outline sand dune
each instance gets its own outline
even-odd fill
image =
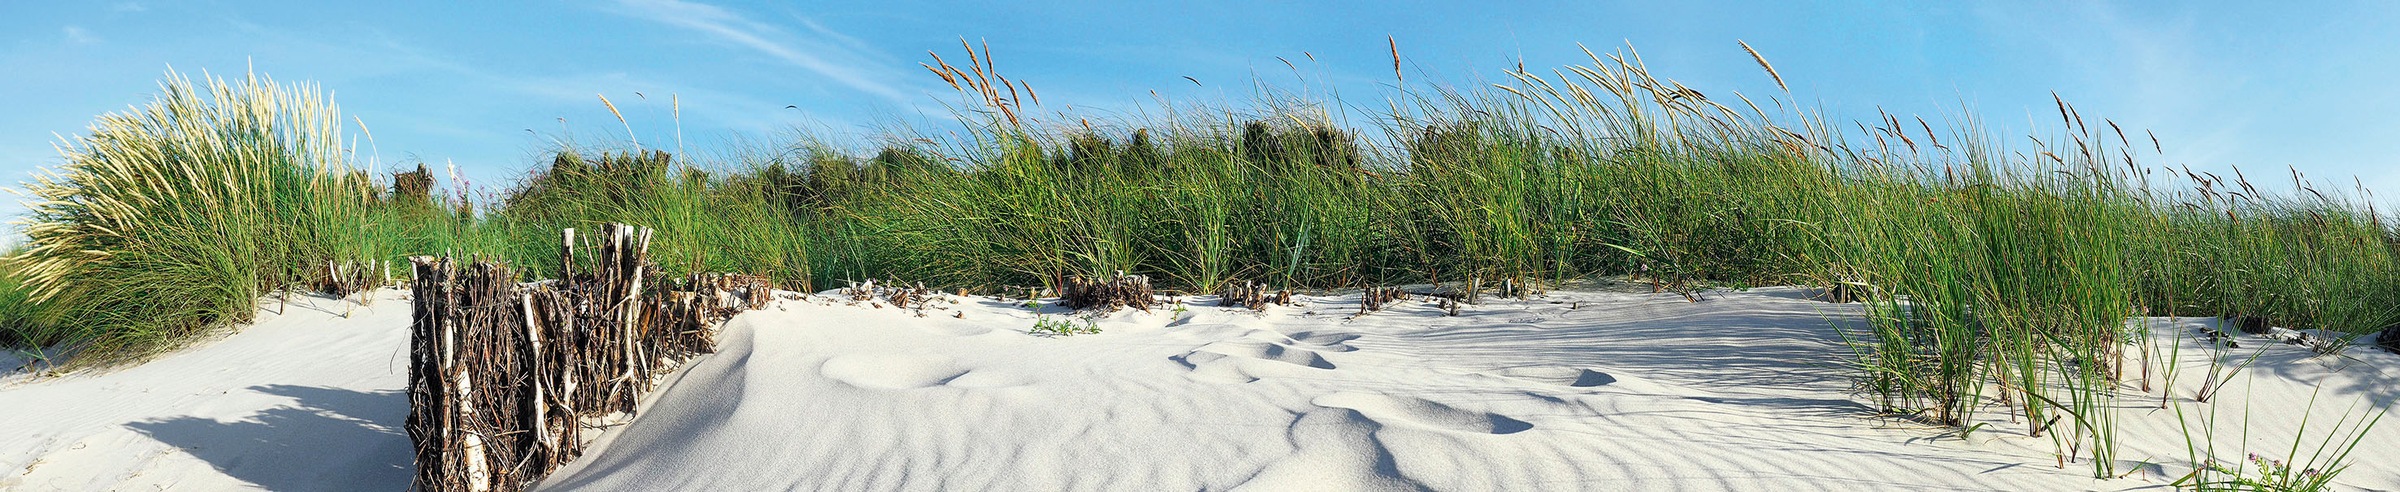
[[[1671,295],[1565,292],[1523,300],[1492,299],[1449,318],[1433,305],[1413,300],[1353,320],[1356,296],[1308,297],[1260,312],[1203,305],[1098,316],[1099,335],[1038,336],[1025,333],[1040,319],[1083,321],[1079,314],[970,297],[921,311],[823,296],[783,301],[728,322],[719,349],[674,373],[632,422],[603,434],[590,453],[544,482],[544,488],[566,490],[2116,490],[2162,487],[2189,468],[2177,416],[2149,397],[2121,402],[2121,479],[2094,480],[2083,462],[2059,467],[2048,437],[2030,438],[2003,414],[1966,440],[1934,428],[1878,418],[1853,393],[1835,327],[1859,316],[1859,306],[1813,302],[1799,289],[1760,289],[1692,303]],[[371,306],[309,298],[234,335],[119,371],[39,379],[10,375],[0,394],[0,490],[398,490],[407,487],[409,450],[401,431],[408,305],[388,289]],[[2219,398],[2220,456],[2238,459],[2244,450],[2282,457],[2312,391],[2321,386],[2312,433],[2351,409],[2400,407],[2400,357],[2363,347],[2336,358],[2245,336],[2238,358],[2265,349]],[[2400,489],[2400,446],[2400,423],[2377,427],[2341,483],[2357,488]],[[2211,320],[2146,320],[2163,338],[2209,326]],[[2185,367],[2201,367],[2212,354],[2197,340],[2182,341]],[[2176,385],[2188,397],[2207,371],[2185,370]],[[2249,446],[2240,447],[2245,402]]]
[[[2123,411],[2123,479],[2095,481],[2084,463],[2058,467],[2047,438],[2024,438],[2023,425],[1999,422],[1965,442],[1925,427],[1878,419],[1851,394],[1833,321],[1857,317],[1859,306],[1809,302],[1798,290],[1764,289],[1695,303],[1664,295],[1562,293],[1525,301],[1493,301],[1447,318],[1430,304],[1410,303],[1352,320],[1355,298],[1312,298],[1261,313],[1216,307],[1117,313],[1097,320],[1104,333],[1051,338],[1025,334],[1039,317],[1064,317],[986,298],[918,313],[822,297],[784,303],[731,322],[721,354],[698,361],[658,394],[641,416],[545,485],[554,489],[651,490],[978,490],[1571,490],[2057,490],[2157,488],[2187,455],[2172,411]],[[2319,407],[2321,426],[2361,397],[2390,409],[2400,358],[2356,349],[2349,365],[2272,343],[2266,355],[2222,400],[2275,409],[2249,426],[2255,450],[2283,449],[2312,381],[2331,384]],[[2367,485],[2400,483],[2388,450],[2371,450],[2343,481]],[[2171,334],[2198,324],[2159,321],[2155,329]],[[2395,426],[2384,426],[2376,439],[2394,443]]]

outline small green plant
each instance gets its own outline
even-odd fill
[[[1964,440],[1971,440],[1973,433],[1983,429],[1989,425],[1989,422],[1981,422],[1959,429],[1958,434],[1959,439]]]
[[[2203,464],[2200,470],[2174,485],[2198,490],[2281,492],[2316,491],[2330,490],[2331,482],[2341,469],[2326,470],[2314,467],[2294,470],[2292,464],[2252,453],[2246,459],[2257,468],[2246,471],[2243,467],[2231,466],[2211,460]]]
[[[2351,454],[2369,432],[2388,413],[2382,409],[2352,410],[2343,414],[2326,434],[2316,439],[2314,449],[2304,450],[2303,445],[2309,441],[2310,419],[2304,416],[2284,454],[2291,462],[2249,451],[2244,462],[2227,463],[2215,459],[2216,406],[2196,401],[2191,404],[2206,406],[2200,413],[2200,428],[2195,431],[2181,404],[2175,410],[2186,439],[2187,450],[2196,464],[2194,470],[2170,484],[2183,489],[2201,491],[2278,492],[2312,492],[2330,490],[2336,477],[2350,466]],[[2304,415],[2312,415],[2317,399],[2313,393],[2307,405],[2300,408]],[[2246,411],[2239,438],[2247,443],[2249,422]]]
[[[1083,334],[1098,334],[1100,330],[1094,321],[1085,318],[1082,325],[1075,324],[1073,318],[1054,318],[1047,316],[1039,317],[1034,326],[1028,330],[1028,334],[1053,337]]]

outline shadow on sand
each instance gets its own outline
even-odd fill
[[[406,490],[412,477],[411,446],[401,426],[409,407],[404,391],[361,391],[310,386],[264,385],[249,390],[296,399],[293,404],[266,409],[240,420],[225,421],[196,417],[179,417],[131,423],[128,427],[207,462],[226,475],[267,489],[299,491]]]

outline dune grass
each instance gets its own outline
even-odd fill
[[[1042,115],[1030,85],[998,78],[975,55],[969,71],[934,60],[928,67],[962,93],[952,133],[874,135],[863,149],[812,138],[700,159],[630,146],[561,149],[482,210],[432,190],[428,174],[384,183],[351,167],[339,114],[310,87],[209,79],[203,89],[173,73],[151,106],[104,117],[68,146],[65,167],[28,185],[36,197],[27,250],[10,257],[12,275],[0,278],[0,341],[18,345],[78,345],[105,361],[150,354],[251,315],[259,295],[305,285],[329,264],[391,260],[417,253],[477,253],[505,258],[540,276],[557,263],[558,230],[621,221],[658,229],[656,256],[668,270],[755,272],[791,288],[822,289],[852,281],[901,279],[968,290],[1046,284],[1066,275],[1146,274],[1168,289],[1203,293],[1237,280],[1300,288],[1362,287],[1424,282],[1534,282],[1626,276],[1704,303],[1707,288],[1791,284],[1837,287],[1867,304],[1868,323],[1850,334],[1860,389],[1889,413],[1943,425],[1969,425],[1979,411],[2015,413],[2032,434],[2057,440],[2061,461],[2088,459],[2096,476],[2114,476],[2112,407],[2152,389],[2146,331],[2126,327],[2134,316],[2261,317],[2276,326],[2363,334],[2400,321],[2400,232],[2371,207],[2364,190],[2329,192],[2293,173],[2290,189],[2261,190],[2250,178],[2140,165],[2159,143],[2058,101],[2058,128],[2010,146],[1968,117],[1953,126],[1883,114],[1846,125],[1799,109],[1790,97],[1713,96],[1651,75],[1630,50],[1542,74],[1510,71],[1499,85],[1394,92],[1388,110],[1365,125],[1337,124],[1332,101],[1270,97],[1245,110],[1166,106],[1158,114],[1100,122],[1073,114]]]
[[[17,251],[11,251],[7,257],[0,257],[0,349],[18,349],[43,347],[67,336],[58,332],[59,321],[46,305],[34,302],[30,291],[12,259]]]
[[[100,117],[87,133],[63,145],[65,164],[25,185],[33,199],[26,225],[27,247],[9,258],[12,281],[21,282],[21,302],[47,322],[11,327],[9,338],[20,345],[73,345],[84,359],[110,361],[139,358],[190,340],[212,328],[249,320],[262,294],[319,280],[330,266],[392,258],[400,252],[435,249],[425,235],[408,233],[441,213],[409,210],[382,192],[376,180],[348,164],[339,111],[309,85],[284,86],[257,75],[237,80],[204,78],[201,85],[170,71],[157,99],[148,105]]]

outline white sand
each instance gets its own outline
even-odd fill
[[[2156,488],[2189,470],[2175,412],[2143,409],[2118,412],[2123,479],[2094,481],[2085,462],[2058,467],[2050,443],[2003,419],[1966,441],[1925,427],[1872,418],[1851,392],[1831,320],[1857,316],[1859,307],[1807,301],[1798,289],[1764,289],[1691,303],[1671,295],[1564,293],[1527,301],[1491,301],[1450,318],[1416,301],[1351,321],[1357,297],[1317,298],[1260,313],[1195,305],[1185,314],[1122,312],[1097,321],[1104,333],[1053,338],[1027,335],[1038,314],[998,300],[973,299],[953,310],[911,311],[831,300],[791,301],[735,319],[721,336],[722,351],[681,371],[639,417],[547,482],[548,488],[624,490],[1391,490],[2060,490]],[[2400,358],[2365,347],[2350,351],[2351,362],[2245,336],[2248,348],[2268,350],[2220,399],[2224,458],[2240,459],[2241,403],[2265,410],[2248,427],[2252,451],[2281,457],[2315,382],[2327,385],[2317,409],[2316,433],[2360,400],[2388,410],[2400,392]],[[2400,488],[2400,420],[2377,427],[2341,482],[2355,486]],[[2156,329],[2170,337],[2200,324],[2159,321]],[[2189,395],[2205,370],[2185,371],[2182,394]],[[2207,354],[2189,341],[2189,364],[2204,366]]]
[[[300,296],[279,316],[273,300],[255,324],[220,340],[205,342],[144,364],[101,373],[35,379],[21,372],[0,378],[0,490],[329,490],[404,490],[411,480],[411,447],[401,427],[408,406],[405,391],[410,306],[399,290],[382,290],[371,305]]]
[[[1857,316],[1859,307],[1807,301],[1798,289],[1762,289],[1690,303],[1671,295],[1560,293],[1527,301],[1490,300],[1451,318],[1416,300],[1352,321],[1356,297],[1310,298],[1262,313],[1194,304],[1187,313],[1125,311],[1098,319],[1101,335],[1028,336],[1038,314],[1010,303],[976,298],[950,309],[916,312],[833,300],[787,301],[734,319],[720,336],[722,347],[674,374],[632,423],[606,433],[589,453],[544,484],[549,488],[620,490],[1373,490],[2058,490],[2158,488],[2189,470],[2176,416],[2149,401],[2126,401],[2119,425],[2123,479],[2093,480],[2085,462],[2058,466],[2048,437],[2030,438],[2004,415],[1967,441],[1928,427],[1874,418],[1852,393],[1832,323]],[[403,433],[407,303],[385,290],[376,304],[341,319],[346,303],[315,299],[231,336],[120,371],[0,383],[0,490],[215,490],[254,487],[288,490],[400,490],[407,486],[409,450]],[[2236,358],[2266,349],[2219,399],[2220,458],[2238,459],[2247,451],[2283,457],[2311,391],[2322,385],[2310,438],[2354,404],[2400,409],[2400,357],[2362,346],[2337,359],[2243,335]],[[2400,415],[2376,428],[2340,482],[2353,488],[2400,489]],[[2188,397],[2200,384],[2208,353],[2189,340],[2177,395]],[[2153,320],[2157,334],[2187,333],[2206,322]],[[2241,449],[2243,403],[2258,410]]]

